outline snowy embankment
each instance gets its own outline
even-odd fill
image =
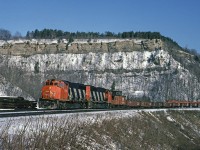
[[[113,150],[120,149],[165,149],[198,149],[200,146],[200,126],[199,122],[200,112],[200,108],[184,108],[182,109],[154,109],[132,110],[105,111],[97,112],[77,113],[53,115],[49,115],[25,117],[0,118],[0,149],[109,149]]]
[[[15,133],[15,129],[16,130],[22,129],[27,122],[28,121],[32,121],[28,123],[30,123],[32,128],[35,124],[37,127],[37,123],[36,125],[35,122],[42,121],[44,119],[50,119],[48,118],[59,120],[67,120],[71,123],[79,123],[77,124],[85,123],[90,125],[94,123],[100,123],[106,120],[108,121],[114,119],[119,119],[135,117],[141,117],[141,113],[145,112],[150,114],[153,112],[164,112],[166,115],[167,120],[171,121],[175,121],[168,115],[167,114],[167,110],[193,110],[200,111],[200,108],[175,108],[173,109],[143,109],[123,110],[109,111],[89,112],[85,112],[67,113],[69,114],[63,113],[64,114],[46,115],[33,116],[25,117],[16,117],[4,118],[0,118],[0,132],[2,131],[3,127],[5,127],[8,123],[10,126],[9,134],[10,132],[11,134]],[[0,114],[6,113],[4,112],[0,112]],[[24,111],[25,114],[27,112],[25,111]],[[24,113],[23,112],[19,112],[22,113]]]

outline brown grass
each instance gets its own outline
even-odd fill
[[[110,114],[108,119],[103,119],[104,115],[98,115],[93,123],[90,119],[89,122],[78,120],[84,116],[63,117],[52,117],[26,118],[22,126],[18,126],[14,131],[12,128],[14,122],[15,125],[15,120],[9,120],[6,125],[2,126],[0,132],[0,149],[6,150],[27,149],[35,150],[44,149],[81,149],[128,149],[126,150],[139,149],[200,149],[200,113],[195,111],[170,111],[164,112],[139,112],[138,116],[122,118],[111,118]],[[167,119],[167,115],[176,120],[174,122]]]

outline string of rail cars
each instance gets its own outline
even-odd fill
[[[47,80],[42,88],[41,98],[39,100],[39,107],[46,108],[62,109],[77,108],[89,109],[90,108],[100,108],[104,109],[113,108],[164,108],[187,107],[200,107],[200,101],[185,101],[171,100],[167,100],[164,102],[150,102],[142,101],[126,100],[125,96],[122,95],[122,91],[112,91],[104,88],[91,86],[92,85],[86,85],[78,83],[73,83],[68,81],[51,79],[52,80]]]
[[[107,109],[118,108],[122,109],[131,108],[165,108],[188,107],[200,107],[200,101],[191,101],[171,100],[167,100],[164,102],[137,101],[135,100],[127,100],[125,96],[122,95],[122,91],[112,91],[104,88],[81,84],[79,83],[75,83],[63,80],[50,79],[46,81],[41,90],[41,95],[36,105],[36,102],[26,100],[22,97],[0,97],[0,108],[6,108],[23,109],[27,108],[31,109],[35,108],[38,103],[38,108],[55,109],[64,109],[62,110],[69,109]]]

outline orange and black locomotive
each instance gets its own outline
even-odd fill
[[[122,95],[122,91],[112,91],[104,88],[91,86],[92,85],[86,85],[78,83],[73,83],[68,81],[51,79],[52,80],[47,80],[42,88],[41,98],[39,100],[39,107],[44,108],[64,109],[73,108],[87,108],[85,109],[92,108],[146,108],[165,108],[188,107],[200,107],[200,101],[193,101],[173,100],[167,100],[164,102],[157,102],[143,101],[131,100],[127,100],[125,96]]]

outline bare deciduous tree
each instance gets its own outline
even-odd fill
[[[10,31],[4,29],[0,29],[0,40],[9,40],[11,37],[11,35]]]

